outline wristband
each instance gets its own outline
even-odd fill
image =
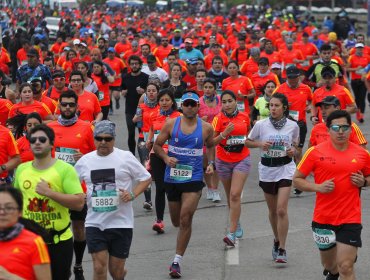
[[[131,191],[130,192],[131,200],[132,202],[135,198],[135,194]]]
[[[220,134],[220,136],[222,139],[226,139],[226,137],[222,135],[222,131]]]

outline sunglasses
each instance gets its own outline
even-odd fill
[[[41,137],[31,137],[30,136],[29,141],[31,144],[35,144],[37,140],[41,143],[43,144],[46,143],[47,139],[48,141],[48,138],[44,136],[39,136]]]
[[[195,107],[199,104],[195,101],[191,100],[185,100],[182,104],[182,106],[187,107],[192,106],[190,107]]]
[[[339,132],[341,130],[343,131],[341,132],[345,132],[349,130],[351,126],[349,125],[331,125],[330,128],[332,130],[335,132]]]
[[[113,137],[101,137],[97,136],[93,138],[95,139],[95,140],[99,142],[102,142],[104,140],[106,142],[110,142],[115,138]]]
[[[60,104],[62,107],[66,107],[69,106],[71,108],[75,108],[76,107],[76,103],[72,102],[60,102]]]
[[[53,81],[58,82],[65,81],[65,78],[63,77],[59,77],[61,78],[54,78]]]
[[[72,83],[76,82],[80,82],[83,80],[81,79],[71,79],[70,82]]]

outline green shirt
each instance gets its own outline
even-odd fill
[[[77,174],[73,166],[60,160],[56,160],[56,162],[50,167],[44,170],[39,170],[33,167],[31,162],[24,163],[18,166],[15,176],[14,187],[20,190],[23,195],[23,217],[34,221],[38,223],[47,230],[53,229],[57,231],[60,231],[66,228],[70,222],[70,218],[69,209],[61,205],[48,197],[37,194],[35,190],[38,183],[42,179],[49,183],[50,188],[55,191],[66,194],[76,194],[83,193],[81,185]],[[60,237],[61,242],[62,241],[72,238],[72,231],[68,228]]]
[[[260,119],[264,119],[268,117],[270,113],[268,106],[268,101],[262,96],[261,95],[256,101],[254,106],[259,112]]]

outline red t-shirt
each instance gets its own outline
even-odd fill
[[[280,53],[275,51],[274,51],[270,54],[265,53],[267,52],[261,52],[261,53],[260,57],[264,57],[268,58],[269,62],[270,66],[271,65],[274,63],[280,63],[280,64],[282,63],[282,59]]]
[[[49,264],[50,262],[47,246],[46,245],[41,237],[25,229],[23,229],[19,236],[9,241],[4,242],[0,242],[0,265],[13,274],[17,275],[23,279],[32,280],[36,280],[36,276],[33,269],[34,266],[44,264]]]
[[[213,120],[212,125],[216,133],[219,134],[225,130],[229,123],[234,123],[234,130],[228,135],[226,139],[222,140],[216,148],[216,157],[221,160],[227,162],[238,162],[246,158],[250,153],[249,149],[244,146],[241,152],[229,152],[224,149],[223,146],[230,145],[235,145],[244,144],[247,136],[250,123],[249,116],[243,112],[239,112],[235,118],[229,118],[224,115],[221,111]]]
[[[0,165],[2,165],[8,162],[9,158],[18,155],[19,153],[18,147],[13,135],[10,130],[5,127],[1,125],[0,126]],[[0,178],[4,178],[8,176],[8,172],[1,172],[0,174]]]
[[[121,72],[124,70],[125,66],[122,60],[116,57],[113,59],[106,58],[102,61],[108,64],[112,69],[114,72],[115,70],[115,75],[118,75],[119,77],[120,78],[113,80],[115,81],[111,83],[108,85],[117,87],[121,86],[122,81],[121,76]]]
[[[244,75],[250,78],[252,75],[258,71],[258,65],[256,61],[251,58],[250,58],[244,62],[240,68],[240,72]]]
[[[247,95],[252,88],[253,90],[253,85],[251,81],[248,77],[242,76],[237,76],[239,77],[235,79],[231,77],[225,78],[222,82],[222,90],[229,90],[233,91],[236,97],[239,91],[244,95]],[[241,99],[237,97],[238,105],[238,109],[241,111],[245,110],[244,111],[249,114],[250,111],[249,106],[249,102],[247,98]]]
[[[297,121],[302,121],[306,122],[306,112],[307,102],[312,100],[312,92],[309,86],[305,84],[301,83],[297,88],[293,89],[289,87],[287,83],[284,83],[275,89],[274,93],[276,92],[284,94],[287,98],[289,103],[289,109],[291,117]]]
[[[313,172],[316,185],[320,184],[327,180],[334,178],[334,190],[330,193],[324,194],[317,192],[314,212],[313,217],[313,221],[322,224],[338,225],[352,223],[361,223],[361,211],[360,188],[352,184],[350,178],[351,174],[360,171],[366,176],[370,175],[370,155],[366,150],[359,146],[350,142],[348,148],[344,151],[339,151],[334,148],[331,141],[327,141],[316,146],[310,148],[305,154],[297,167],[298,170],[306,176]]]
[[[99,103],[99,101],[96,95],[90,92],[84,90],[82,94],[78,96],[78,111],[79,119],[90,122],[94,121],[97,114],[101,113],[101,107]]]
[[[357,68],[359,65],[361,68],[365,68],[369,63],[369,60],[367,56],[358,56],[354,54],[355,55],[351,55],[348,59],[348,62],[350,66],[350,68]],[[360,79],[361,79],[362,75],[361,74],[357,74],[356,71],[351,71],[350,74],[351,80]]]
[[[101,107],[105,106],[109,106],[110,104],[109,84],[107,81],[105,84],[103,84],[100,76],[97,76],[93,74],[92,73],[91,78],[96,82],[98,89],[99,102]]]
[[[21,102],[13,105],[10,110],[9,113],[9,118],[11,118],[17,115],[18,114],[29,114],[33,112],[37,112],[41,117],[44,120],[47,116],[51,114],[50,110],[44,103],[40,102],[34,100],[32,104],[26,105],[25,105]]]
[[[10,101],[9,100],[0,98],[0,125],[6,126],[5,125],[8,118],[9,112],[11,108],[13,105],[14,104]]]
[[[276,74],[275,74],[271,72],[267,75],[262,77],[256,72],[251,76],[251,80],[256,91],[256,97],[259,97],[262,93],[263,95],[263,87],[265,86],[266,82],[271,80],[272,81],[276,83],[276,87],[280,85],[280,82]]]
[[[43,95],[48,97],[54,100],[54,101],[58,101],[60,94],[64,91],[69,89],[66,87],[61,91],[60,92],[54,87],[56,86],[51,86],[49,89],[44,91],[43,94]],[[50,89],[50,93],[49,95],[49,91]]]
[[[138,105],[142,111],[142,119],[143,125],[141,129],[143,133],[148,133],[150,129],[150,124],[151,126],[150,120],[153,114],[157,114],[157,113],[159,110],[159,105],[158,105],[153,108],[149,107],[144,103],[142,103]]]
[[[24,136],[16,140],[20,154],[21,160],[22,163],[30,161],[32,161],[34,158],[30,145],[30,144],[26,136]]]
[[[311,146],[315,146],[328,140],[329,140],[329,134],[328,129],[325,123],[320,123],[315,125],[312,129],[310,138],[310,142]],[[362,145],[366,145],[367,141],[359,127],[354,123],[352,123],[352,129],[350,134],[349,141],[355,144]]]

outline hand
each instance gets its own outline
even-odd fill
[[[261,142],[260,146],[263,151],[268,151],[270,147],[271,147],[273,143],[270,141],[264,141],[266,142]]]
[[[176,158],[167,156],[165,160],[166,165],[170,166],[171,167],[175,167],[178,161]]]
[[[366,179],[361,171],[357,171],[359,172],[352,172],[350,177],[351,181],[351,183],[358,187],[363,187]]]
[[[51,193],[50,192],[51,189],[49,183],[42,178],[40,178],[40,182],[36,185],[36,193],[40,194],[39,195],[47,196]]]
[[[209,164],[206,169],[205,173],[211,175],[214,173],[214,168],[213,164]]]
[[[330,179],[318,185],[318,192],[323,193],[329,193],[333,191],[335,186],[334,181],[333,183],[334,179],[335,178]]]
[[[222,133],[224,137],[226,137],[233,131],[235,127],[233,123],[230,122]]]
[[[94,120],[90,123],[94,126],[95,126],[95,125],[97,122],[98,121]]]
[[[146,143],[146,148],[150,151],[152,148],[153,144],[154,143],[149,140],[147,140]]]
[[[318,122],[319,121],[317,117],[311,117],[311,119],[312,125],[316,125]]]
[[[291,147],[286,150],[287,154],[288,157],[293,158],[295,154],[296,150],[294,147]]]
[[[73,156],[75,162],[76,162],[84,155],[79,151],[77,151]]]
[[[141,95],[146,91],[144,89],[139,86],[136,88],[137,93],[140,95]]]
[[[242,94],[243,93],[239,90],[238,89],[237,97],[242,98],[243,98],[243,99],[247,97],[246,95]]]
[[[119,188],[120,193],[119,195],[122,201],[125,202],[129,202],[133,200],[130,192],[126,190],[120,189]]]

